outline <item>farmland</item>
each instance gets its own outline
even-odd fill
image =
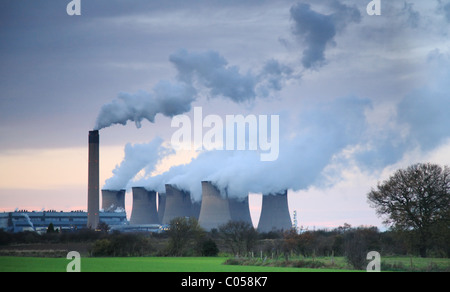
[[[81,272],[340,272],[353,271],[346,263],[344,258],[338,257],[332,259],[324,257],[314,259],[315,261],[329,263],[333,262],[333,269],[328,266],[321,268],[309,268],[283,267],[272,265],[263,265],[255,261],[252,266],[247,263],[244,265],[225,265],[224,262],[228,259],[223,257],[156,257],[98,258],[86,257],[81,259]],[[65,272],[67,266],[70,261],[65,258],[18,257],[0,257],[0,272]],[[442,259],[399,257],[390,257],[382,260],[382,270],[384,266],[392,270],[406,270],[412,267],[417,271],[438,270],[442,271],[449,270],[450,264],[450,259]]]

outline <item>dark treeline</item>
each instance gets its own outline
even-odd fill
[[[288,258],[292,256],[314,257],[329,256],[346,256],[350,262],[354,256],[355,263],[365,257],[369,251],[376,251],[384,256],[397,255],[419,256],[419,242],[414,231],[398,231],[392,230],[381,232],[375,227],[352,227],[348,224],[331,230],[320,230],[296,232],[292,230],[264,233],[258,233],[250,224],[242,222],[231,222],[209,232],[204,231],[198,224],[198,220],[186,218],[177,218],[171,222],[169,231],[160,234],[140,233],[108,233],[106,229],[102,232],[86,230],[70,233],[61,233],[52,232],[40,235],[36,233],[28,232],[12,234],[0,230],[0,246],[6,247],[21,244],[47,244],[77,242],[86,244],[89,256],[105,257],[117,256],[216,256],[220,254],[244,257],[283,257]],[[450,257],[449,230],[441,230],[428,240],[427,253],[429,257]]]

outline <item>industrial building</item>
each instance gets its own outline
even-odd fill
[[[142,187],[132,187],[133,197],[133,204],[132,213],[130,219],[130,224],[135,225],[160,224],[160,223],[157,211],[157,193],[154,191],[149,191]]]
[[[232,220],[229,206],[229,202],[226,194],[221,194],[218,188],[208,181],[202,181],[202,203],[199,220],[199,223],[201,227],[208,231],[214,228],[218,228],[221,224],[222,225],[227,223]]]
[[[50,211],[30,212],[25,210],[0,213],[0,229],[11,232],[34,231],[40,233],[45,233],[51,222],[55,229],[64,232],[73,231],[86,228],[88,221],[88,213],[83,211],[64,212]],[[125,212],[99,212],[99,222],[103,222],[107,224],[111,227],[116,226],[124,226],[128,224],[128,221]]]
[[[196,217],[193,209],[191,197],[190,193],[179,189],[175,185],[165,184],[166,194],[165,207],[163,219],[161,223],[165,225],[169,224],[172,219],[179,217]]]
[[[101,221],[117,229],[132,230],[138,227],[155,230],[158,225],[167,225],[173,219],[177,217],[194,217],[198,219],[201,226],[208,231],[230,221],[244,221],[252,224],[249,208],[248,195],[240,199],[234,198],[229,198],[226,192],[221,193],[218,188],[208,181],[202,181],[202,204],[192,202],[190,193],[180,189],[173,185],[166,184],[166,193],[162,194],[140,187],[133,187],[133,205],[129,225],[135,227],[123,228],[127,223],[125,209],[125,190],[102,190],[102,206],[103,212],[100,212],[100,194],[99,169],[100,161],[99,130],[89,131],[88,142],[88,183],[87,212],[17,212],[3,213],[0,217],[1,223],[0,228],[14,231],[32,229],[47,228],[50,223],[62,229],[79,229],[85,227],[96,229]],[[286,230],[292,227],[288,206],[287,191],[281,194],[263,196],[262,210],[258,230],[262,232],[267,232],[276,229],[282,229]]]
[[[264,195],[263,198],[261,214],[257,230],[260,232],[268,232],[276,230],[288,230],[292,228],[292,223],[289,211],[288,204],[287,191],[283,192],[283,193]]]
[[[230,198],[225,190],[220,190],[210,181],[202,181],[202,202],[193,202],[190,193],[170,184],[165,184],[165,193],[160,193],[141,187],[132,187],[133,202],[132,211],[129,223],[125,212],[125,202],[126,190],[102,190],[102,210],[100,210],[99,163],[99,131],[89,131],[89,146],[87,211],[67,212],[44,211],[40,212],[17,211],[0,214],[0,229],[16,232],[25,231],[46,231],[51,222],[57,230],[74,230],[86,228],[97,229],[100,222],[106,223],[111,229],[126,232],[160,232],[166,229],[171,220],[178,217],[192,217],[197,218],[201,227],[208,231],[232,221],[242,221],[253,225],[250,214],[248,194],[244,195],[240,198]],[[287,230],[293,227],[289,212],[287,195],[287,191],[277,194],[263,195],[261,215],[257,230],[261,232],[269,232],[275,230]]]
[[[117,191],[111,190],[102,190],[102,207],[103,211],[108,212],[122,211],[123,213],[125,210],[125,200],[126,190],[121,190]]]

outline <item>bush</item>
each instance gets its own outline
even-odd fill
[[[218,255],[219,251],[217,245],[214,240],[210,239],[206,239],[208,240],[203,241],[201,245],[201,252],[202,256],[211,257],[215,257]]]
[[[99,257],[104,257],[115,256],[119,257],[138,256],[145,256],[150,254],[153,250],[150,240],[143,235],[139,234],[128,234],[115,234],[111,236],[106,239],[102,239],[95,241],[91,249],[92,256]]]
[[[106,239],[102,239],[94,242],[94,243],[91,250],[91,255],[95,257],[102,257],[113,256],[114,250],[110,240]]]

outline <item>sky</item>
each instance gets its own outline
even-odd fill
[[[81,0],[81,15],[69,16],[65,9],[70,1],[2,0],[0,4],[0,211],[27,210],[86,210],[87,198],[88,130],[100,129],[100,174],[102,187],[109,184],[129,189],[140,184],[159,186],[163,180],[175,182],[193,190],[201,186],[197,180],[210,179],[238,194],[245,190],[255,193],[289,188],[290,215],[297,211],[298,224],[306,228],[333,228],[347,223],[354,226],[367,225],[383,228],[382,221],[367,202],[367,193],[399,169],[421,161],[450,166],[450,65],[450,0],[381,0],[381,15],[370,16],[366,11],[369,0],[247,0],[243,1],[191,0],[156,1],[152,0]],[[255,160],[253,152],[203,151],[176,151],[170,148],[171,135],[177,130],[170,126],[174,116],[182,114],[192,117],[194,107],[201,107],[204,115],[280,115],[280,154],[277,161],[265,163]],[[261,195],[250,195],[252,219],[258,220],[261,203]],[[131,212],[131,193],[127,192],[127,212]]]

